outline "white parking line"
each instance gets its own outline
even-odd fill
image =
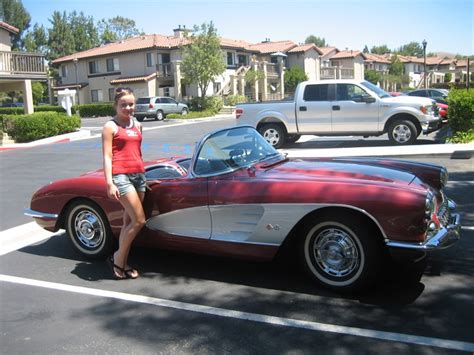
[[[26,224],[25,224],[6,230],[0,232],[0,255],[4,255],[11,252],[25,247],[30,245],[35,244],[50,238],[54,233],[49,232],[43,229],[35,222],[31,222]]]
[[[436,338],[367,329],[300,320],[232,310],[156,298],[139,295],[70,285],[36,280],[0,274],[0,281],[11,283],[44,288],[80,294],[114,299],[169,308],[200,313],[204,314],[268,324],[309,330],[370,338],[385,341],[390,341],[448,349],[474,352],[474,343],[465,342]]]

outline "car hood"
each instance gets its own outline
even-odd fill
[[[428,98],[413,96],[409,96],[399,95],[401,96],[383,98],[382,100],[385,102],[391,103],[402,104],[406,104],[412,106],[418,105],[428,106],[433,104],[433,100]]]
[[[288,160],[279,164],[269,165],[263,165],[262,168],[265,169],[265,177],[275,179],[280,178],[288,180],[313,180],[350,181],[354,182],[358,181],[364,183],[391,184],[408,185],[414,181],[416,177],[413,173],[385,166],[379,165],[375,162],[366,163],[362,162],[350,161],[301,160],[297,159],[294,160]]]

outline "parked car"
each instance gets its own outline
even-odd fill
[[[429,88],[427,89],[420,89],[411,91],[407,93],[408,96],[412,96],[425,97],[430,98],[434,100],[438,103],[445,104],[447,105],[447,97],[449,92],[447,90],[443,89],[437,89]]]
[[[146,163],[146,178],[150,186],[143,203],[147,221],[135,244],[174,250],[248,259],[271,260],[281,252],[290,253],[316,281],[339,292],[365,288],[384,275],[383,263],[396,256],[406,263],[422,258],[428,252],[448,247],[460,238],[460,217],[455,211],[455,204],[443,193],[448,176],[445,168],[434,165],[388,159],[354,158],[290,159],[270,146],[251,126],[239,126],[211,132],[199,142],[192,158],[160,158]],[[52,232],[64,228],[73,247],[86,257],[105,258],[111,254],[123,222],[120,202],[107,198],[104,171],[98,170],[76,177],[55,181],[39,189],[32,197],[30,208],[24,213],[33,217],[40,226]]]
[[[237,125],[252,125],[264,136],[266,140],[276,148],[281,148],[286,142],[293,143],[302,135],[341,136],[353,135],[366,137],[371,136],[379,136],[388,132],[388,138],[393,144],[402,145],[413,144],[421,133],[427,134],[440,128],[441,124],[436,107],[432,100],[426,98],[402,96],[393,97],[383,90],[367,81],[349,80],[324,80],[312,82],[303,82],[298,84],[293,101],[277,101],[248,104],[237,104],[236,109]]]
[[[24,107],[24,103],[22,102],[13,102],[15,103],[10,102],[6,102],[2,104],[2,107]]]
[[[146,117],[150,117],[159,120],[163,120],[167,114],[174,113],[185,115],[189,112],[189,108],[186,104],[178,102],[170,97],[143,97],[136,100],[135,111],[135,116],[138,121],[143,121]]]
[[[448,110],[448,105],[446,104],[441,103],[437,103],[439,114],[439,115],[443,121],[443,123],[447,123],[447,122],[448,116],[447,118]]]

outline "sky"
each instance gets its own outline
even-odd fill
[[[120,16],[132,19],[136,22],[136,27],[148,34],[172,35],[174,29],[180,25],[188,28],[212,21],[221,37],[242,40],[252,43],[258,43],[269,37],[271,41],[292,40],[297,43],[303,43],[310,34],[324,38],[329,45],[342,49],[363,50],[366,44],[370,48],[375,45],[386,45],[391,49],[395,49],[407,43],[427,41],[427,52],[447,52],[455,54],[472,55],[474,51],[474,0],[283,0],[165,0],[21,0],[24,6],[31,16],[31,27],[36,23],[42,24],[47,28],[51,27],[50,19],[54,11],[81,12],[98,20]]]

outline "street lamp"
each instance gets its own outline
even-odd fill
[[[426,40],[423,40],[422,44],[423,46],[424,65],[424,87],[426,90],[427,86],[426,63],[426,48],[427,44]]]
[[[77,105],[81,104],[80,103],[79,100],[79,96],[78,79],[78,75],[77,71],[78,61],[77,57],[75,57],[74,56],[73,61],[75,68],[75,83],[76,87],[77,101]]]

